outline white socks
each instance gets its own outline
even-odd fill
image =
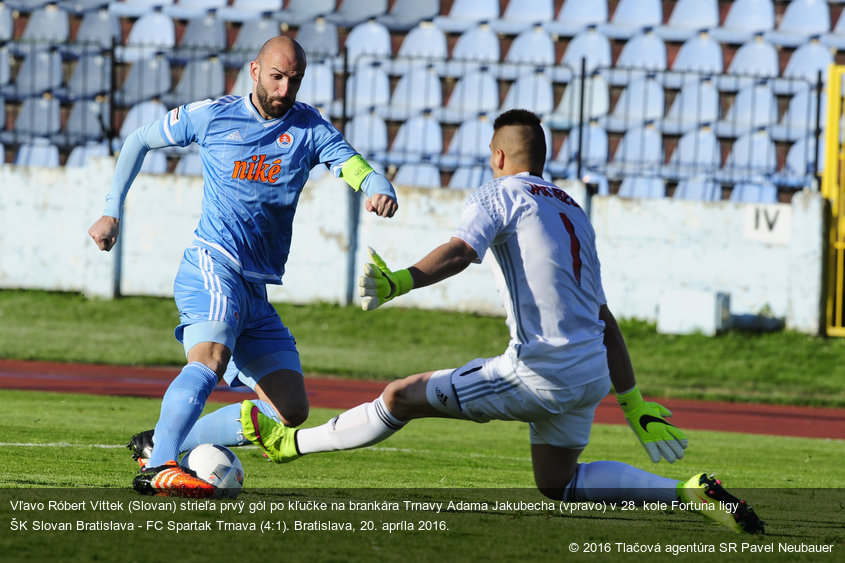
[[[650,473],[621,462],[611,461],[597,461],[590,463],[579,463],[575,475],[566,487],[563,500],[571,502],[576,501],[626,501],[645,502],[660,501],[671,502],[677,499],[677,491],[678,481]]]
[[[302,454],[359,448],[381,442],[403,427],[407,422],[395,418],[388,410],[381,396],[373,402],[362,404],[342,413],[321,426],[297,430],[296,436],[297,449]]]

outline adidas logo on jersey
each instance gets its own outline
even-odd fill
[[[265,163],[266,155],[253,155],[249,161],[234,161],[234,167],[232,175],[232,179],[237,179],[255,181],[269,183],[276,183],[282,170],[281,163],[281,159],[275,159],[269,164]]]
[[[243,140],[242,136],[240,135],[239,131],[235,130],[228,134],[225,138],[225,140],[230,140],[238,142],[242,142]]]

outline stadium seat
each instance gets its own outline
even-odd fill
[[[695,81],[689,80],[685,83],[674,100],[661,125],[663,132],[670,135],[682,135],[687,132],[698,128],[703,125],[713,125],[718,122],[720,107],[718,91],[710,79],[704,79]]]
[[[453,173],[448,184],[448,188],[459,189],[473,189],[479,187],[493,178],[493,174],[491,168],[486,165],[476,165],[474,166],[465,166],[457,168]]]
[[[173,90],[162,95],[161,99],[164,104],[171,108],[195,101],[211,98],[215,99],[224,95],[226,86],[223,65],[219,58],[213,56],[202,60],[191,60],[184,68],[179,81]]]
[[[501,16],[490,22],[491,27],[498,33],[508,35],[517,35],[536,26],[540,26],[545,22],[553,21],[554,15],[554,0],[519,0],[517,1],[509,2]]]
[[[331,63],[327,61],[308,63],[306,72],[297,95],[297,100],[318,108],[325,108],[330,110],[332,102],[334,101],[334,75],[331,67]],[[249,86],[251,90],[252,83],[250,79]]]
[[[612,52],[609,38],[595,29],[591,28],[580,33],[574,37],[566,48],[561,58],[560,64],[553,73],[554,82],[568,82],[575,76],[580,76],[583,59],[585,66],[585,74],[589,75],[598,68],[610,67],[612,63]]]
[[[635,79],[623,89],[611,113],[606,117],[599,120],[608,131],[615,132],[622,132],[633,126],[641,125],[645,122],[660,120],[665,112],[665,94],[662,86],[655,78],[645,77]]]
[[[520,33],[514,40],[505,56],[504,62],[496,66],[496,74],[501,79],[510,81],[515,79],[529,67],[541,68],[550,71],[555,66],[555,46],[551,37],[540,25]]]
[[[171,70],[169,62],[163,54],[140,60],[132,64],[121,86],[114,94],[113,99],[118,106],[131,106],[141,101],[159,97],[170,91],[171,87]]]
[[[498,110],[500,100],[498,83],[491,73],[484,71],[472,71],[458,80],[448,99],[446,106],[435,110],[434,114],[437,119],[444,123],[459,123],[475,117],[481,114],[494,114]]]
[[[283,6],[283,0],[234,0],[230,6],[223,7],[217,11],[217,16],[226,21],[239,22],[243,23],[252,20],[267,18],[281,10]]]
[[[109,149],[107,141],[89,141],[84,144],[76,146],[72,149],[65,163],[65,167],[84,167],[90,158],[97,157],[102,157],[109,156]]]
[[[817,139],[815,135],[810,134],[803,137],[792,144],[787,153],[783,167],[772,177],[773,183],[797,189],[813,187],[814,173],[822,172],[824,161],[824,138]]]
[[[11,72],[10,55],[7,47],[3,45],[0,45],[0,91],[2,91],[2,87],[8,84],[11,79]]]
[[[789,103],[781,121],[771,128],[771,136],[776,141],[796,141],[811,133],[815,132],[817,123],[817,105],[818,93],[815,89],[805,88],[796,93],[790,98]],[[826,115],[826,97],[823,93],[821,97],[822,115]]]
[[[702,177],[696,177],[679,181],[677,186],[673,194],[673,199],[699,201],[716,201],[721,200],[722,196],[721,185],[709,179]]]
[[[253,83],[250,71],[250,63],[246,62],[242,66],[237,75],[231,90],[227,93],[238,96],[245,96],[251,94]]]
[[[20,145],[16,154],[14,164],[18,166],[55,168],[60,165],[59,149],[48,138],[36,137]]]
[[[205,14],[189,20],[181,37],[176,47],[167,54],[171,62],[178,64],[187,64],[189,61],[206,58],[212,55],[217,55],[223,52],[228,48],[227,43],[225,22],[212,14]]]
[[[434,20],[435,24],[447,33],[462,33],[482,23],[489,23],[497,19],[500,15],[498,0],[454,0],[447,16],[436,16]]]
[[[139,18],[152,12],[159,8],[174,4],[174,0],[119,0],[110,2],[109,6],[109,10],[117,16],[127,18]]]
[[[613,13],[608,23],[599,26],[599,30],[610,38],[626,40],[640,33],[647,28],[655,28],[663,23],[662,0],[619,0]]]
[[[175,19],[186,20],[191,20],[203,17],[207,15],[214,15],[216,11],[227,6],[229,0],[179,0],[178,4],[165,6],[163,10],[166,14]]]
[[[777,160],[775,145],[768,133],[762,130],[744,134],[734,141],[724,165],[714,177],[719,181],[726,184],[730,184],[749,181],[757,181],[762,178],[768,178],[776,172]]]
[[[634,199],[645,198],[663,198],[666,194],[666,189],[665,182],[662,178],[654,177],[632,176],[626,177],[622,180],[617,196],[621,197]]]
[[[730,193],[729,200],[733,202],[766,203],[777,203],[778,199],[776,186],[769,182],[763,181],[758,181],[754,182],[745,182],[736,184]]]
[[[81,16],[91,11],[102,9],[108,9],[109,4],[109,0],[62,0],[57,3],[59,8],[71,14],[77,15]],[[57,2],[55,0],[51,0],[52,4]]]
[[[708,34],[703,32],[687,40],[682,44],[675,57],[671,71],[663,76],[663,84],[668,88],[676,89],[681,88],[686,80],[691,79],[697,81],[703,75],[720,75],[724,72],[723,63],[723,56],[721,44],[716,41]]]
[[[569,129],[577,125],[581,117],[581,99],[582,81],[579,77],[567,83],[558,105],[552,113],[548,115],[545,121],[552,129]],[[583,86],[585,102],[583,108],[583,118],[587,121],[606,116],[610,109],[610,101],[609,86],[604,77],[597,72],[584,81]]]
[[[56,45],[66,43],[70,35],[70,25],[68,13],[60,9],[55,4],[49,4],[31,12],[19,40],[7,43],[11,52],[18,55],[28,55],[38,50],[52,48]]]
[[[770,42],[779,47],[785,47],[796,48],[805,43],[810,37],[818,37],[830,31],[830,16],[828,4],[825,0],[790,0],[775,30],[765,33],[765,38]]]
[[[8,100],[20,100],[50,92],[60,87],[62,83],[62,61],[61,56],[57,49],[53,48],[52,50],[37,50],[24,57],[13,82],[0,87],[0,94]]]
[[[140,170],[140,173],[149,174],[163,174],[167,173],[167,158],[165,152],[161,150],[151,150],[146,155]]]
[[[423,22],[432,22],[435,17],[440,14],[440,5],[439,0],[395,0],[387,14],[380,15],[376,19],[393,32],[406,32]]]
[[[762,128],[767,128],[776,124],[778,115],[778,107],[775,95],[768,83],[764,82],[741,89],[737,94],[733,103],[728,109],[723,119],[716,124],[716,134],[721,137],[735,137]]]
[[[350,68],[369,61],[380,61],[390,59],[392,55],[392,43],[389,30],[383,25],[374,20],[370,20],[357,25],[350,31],[345,43],[345,48],[348,64]],[[336,70],[343,70],[344,58],[341,56],[336,59]]]
[[[154,100],[148,100],[139,103],[130,108],[126,115],[124,120],[119,129],[118,136],[114,141],[113,147],[115,151],[119,151],[127,136],[140,127],[157,120],[166,115],[168,110],[160,101]]]
[[[417,163],[426,161],[430,163],[440,157],[443,151],[442,129],[438,121],[429,115],[420,115],[413,117],[402,123],[386,156],[386,164],[397,165],[408,163]]]
[[[1,142],[0,144],[0,166],[5,165],[6,163],[5,147]]]
[[[107,101],[101,101],[84,99],[74,103],[69,113],[67,121],[61,132],[51,136],[52,140],[60,146],[74,146],[92,140],[100,140],[107,139],[110,134],[110,123],[111,119],[110,106]]]
[[[609,144],[607,132],[596,123],[591,123],[584,126],[584,140],[580,150],[583,155],[581,161],[582,175],[585,170],[602,168],[607,164],[609,153]],[[578,168],[580,128],[574,127],[563,142],[555,159],[547,162],[546,169],[555,177],[576,178]]]
[[[24,99],[15,120],[13,129],[0,132],[0,141],[6,144],[28,141],[36,137],[50,138],[61,130],[60,102],[55,98],[48,96],[34,97]]]
[[[721,168],[721,151],[720,144],[714,132],[709,128],[702,128],[685,132],[680,138],[677,146],[670,157],[669,161],[664,170],[663,177],[671,179],[686,179],[698,176],[705,176],[710,177]]]
[[[339,40],[338,29],[336,25],[328,21],[323,17],[318,17],[313,20],[303,23],[297,31],[296,39],[305,51],[309,62],[314,58],[335,57],[339,54]]]
[[[335,0],[288,0],[286,8],[272,12],[272,19],[291,26],[298,27],[319,17],[323,18],[334,10],[336,4]]]
[[[446,34],[430,22],[422,22],[408,32],[399,48],[397,57],[389,62],[388,68],[389,74],[403,74],[415,67],[426,67],[432,65],[439,73],[448,57],[448,48]]]
[[[702,31],[710,30],[719,26],[720,18],[718,0],[677,0],[667,23],[659,26],[655,29],[656,34],[665,41],[676,42],[684,42],[696,36]]]
[[[438,159],[437,163],[442,169],[451,170],[462,167],[486,164],[490,156],[489,144],[494,132],[491,120],[484,115],[467,121],[461,124],[453,136],[444,155]]]
[[[779,66],[779,56],[775,47],[760,36],[758,36],[743,44],[736,52],[727,70],[727,74],[717,78],[717,86],[720,91],[733,92],[754,84],[761,78],[769,78],[778,76],[780,71]]]
[[[414,115],[431,111],[442,106],[442,90],[439,76],[435,73],[433,68],[416,67],[401,76],[386,106],[377,107],[376,111],[387,120],[396,121],[403,121]]]
[[[664,152],[662,138],[659,132],[654,126],[648,125],[628,129],[625,133],[615,151],[612,160],[605,169],[608,177],[613,178],[620,178],[632,175],[656,175],[660,170],[664,162]]]
[[[439,169],[435,165],[428,163],[424,163],[409,162],[400,165],[393,179],[393,184],[399,185],[420,187],[427,188],[438,188],[442,187]]]
[[[606,76],[610,85],[615,86],[626,85],[636,79],[644,77],[647,71],[658,72],[667,70],[667,56],[665,43],[652,30],[630,37],[623,47],[613,69],[608,70]]]
[[[359,0],[340,0],[339,5],[337,9],[325,15],[327,20],[341,27],[350,28],[358,25],[366,21],[386,14],[388,6],[387,0],[368,0],[364,3]]]
[[[390,90],[389,77],[379,62],[357,65],[346,84],[346,106],[347,116],[352,116],[362,112],[368,112],[378,107],[386,106],[390,98]],[[335,100],[330,110],[330,114],[335,117],[343,116],[342,100]]]
[[[0,7],[0,42],[5,42],[11,40],[14,35],[14,27],[12,15],[12,10],[3,3]]]
[[[755,36],[773,30],[775,25],[775,10],[773,0],[732,0],[723,24],[719,27],[713,29],[711,33],[714,39],[724,44],[745,44]]]
[[[117,46],[115,50],[115,57],[118,61],[127,62],[135,62],[153,57],[158,53],[171,51],[175,44],[175,28],[173,20],[168,16],[160,12],[150,12],[144,14],[135,21],[128,35],[125,46]]]
[[[388,148],[388,129],[384,119],[373,112],[356,114],[346,125],[344,135],[351,145],[371,163],[384,161]]]
[[[838,51],[845,50],[845,10],[842,10],[833,28],[830,32],[823,34],[820,39],[822,43]]]
[[[80,23],[73,43],[60,46],[61,52],[67,57],[80,57],[85,55],[100,54],[112,48],[113,44],[119,44],[121,37],[120,25],[118,17],[105,8],[88,11],[84,14]]]
[[[499,111],[503,112],[513,108],[529,109],[542,118],[548,115],[554,111],[554,94],[552,82],[548,75],[543,70],[526,71],[517,78],[510,86]]]
[[[174,170],[174,173],[187,176],[202,176],[202,163],[199,152],[193,150],[186,153],[180,157]]]
[[[53,90],[54,95],[64,102],[96,97],[95,96],[108,94],[112,88],[111,81],[112,77],[111,60],[107,55],[99,54],[89,54],[76,59],[73,71],[66,87],[60,87]]]
[[[55,0],[5,0],[2,2],[11,9],[19,12],[25,14],[44,8],[47,4],[55,4]]]
[[[590,27],[594,27],[608,22],[608,11],[607,0],[566,0],[556,18],[547,22],[544,26],[548,32],[561,37],[573,37]]]
[[[499,62],[501,53],[500,39],[489,25],[484,24],[466,31],[460,35],[455,45],[450,59],[439,68],[439,72],[443,75],[453,77],[462,77],[483,67],[492,66]]]
[[[822,84],[826,83],[828,68],[835,61],[830,48],[822,43],[816,38],[803,44],[792,52],[782,74],[782,78],[773,80],[772,86],[775,94],[793,94],[805,88],[816,85],[821,77]]]
[[[240,67],[255,58],[259,50],[268,39],[279,35],[280,29],[278,22],[270,18],[259,18],[246,21],[241,24],[236,38],[230,49],[221,56],[225,66],[230,67]]]

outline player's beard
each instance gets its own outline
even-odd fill
[[[259,79],[256,88],[257,103],[262,111],[271,118],[278,118],[284,115],[292,106],[295,100],[288,97],[272,98]],[[281,101],[281,104],[275,104],[276,101]]]

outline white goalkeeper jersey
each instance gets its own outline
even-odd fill
[[[604,324],[599,318],[599,309],[606,301],[601,282],[599,262],[595,246],[595,233],[585,212],[566,192],[536,176],[523,173],[492,180],[474,191],[467,200],[460,223],[453,235],[469,244],[481,259],[489,248],[498,266],[494,271],[497,287],[504,303],[510,335],[509,346],[520,362],[531,371],[526,376],[535,380],[530,383],[540,388],[557,388],[578,385],[608,376],[606,353],[603,342]]]

